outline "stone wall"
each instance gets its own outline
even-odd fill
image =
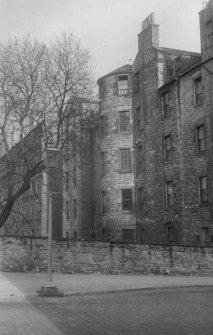
[[[53,242],[53,271],[61,273],[111,273],[116,274],[123,273],[152,274],[163,274],[174,275],[178,274],[191,275],[205,275],[209,276],[213,275],[213,248],[207,247],[156,245],[98,242],[75,241],[67,240],[69,241]],[[16,238],[2,237],[0,240],[0,267],[1,271],[30,271],[39,272],[46,271],[47,265],[47,239]]]

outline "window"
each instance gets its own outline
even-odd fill
[[[209,242],[210,240],[210,231],[209,227],[201,227],[201,238],[202,242]]]
[[[101,171],[103,175],[105,172],[105,152],[101,152]]]
[[[143,207],[143,187],[139,187],[138,190],[138,208],[139,212],[141,212]]]
[[[36,218],[39,218],[40,212],[40,204],[37,200],[36,205]]]
[[[199,78],[194,79],[194,89],[195,99],[195,103],[196,105],[200,105],[202,102],[202,85],[201,76],[197,77]]]
[[[205,149],[205,130],[204,125],[199,125],[201,126],[198,126],[196,130],[197,130],[197,148],[198,152],[202,152],[205,151],[206,147]]]
[[[169,92],[165,92],[164,94],[163,92],[162,99],[162,110],[163,118],[168,118],[169,116]]]
[[[119,111],[120,127],[120,131],[121,133],[125,133],[129,131],[129,112],[127,111],[121,111],[120,113]]]
[[[166,181],[166,206],[167,208],[173,206],[174,202],[173,187],[172,181]]]
[[[166,68],[167,74],[168,79],[172,77],[173,75],[173,61],[171,60],[167,60],[166,64]]]
[[[137,130],[139,131],[141,127],[141,109],[139,106],[136,110],[136,118],[135,118]]]
[[[77,201],[75,198],[73,201],[73,215],[75,219],[77,216]]]
[[[99,87],[99,99],[102,99],[103,97],[104,91],[104,87],[103,82],[100,82]]]
[[[210,22],[206,23],[206,46],[209,47],[213,45],[213,25],[212,21],[208,21]]]
[[[176,242],[177,240],[177,231],[174,226],[173,226],[171,222],[170,222],[166,224],[166,236],[167,242]]]
[[[140,89],[140,83],[139,72],[136,72],[134,75],[134,82],[135,86],[134,84],[135,89],[135,93],[138,93]]]
[[[164,161],[167,162],[171,162],[172,160],[172,148],[171,139],[171,135],[167,135],[165,136],[164,137]]]
[[[75,189],[77,182],[77,171],[75,166],[73,169],[73,186]]]
[[[66,218],[68,221],[69,217],[69,204],[67,200],[66,205]]]
[[[142,147],[140,144],[137,148],[137,167],[138,171],[142,171],[143,167],[143,154]]]
[[[130,172],[131,170],[131,153],[130,149],[120,149],[121,165],[121,172]]]
[[[105,191],[102,191],[101,194],[101,213],[103,216],[106,212],[106,195]]]
[[[121,75],[123,76],[119,76],[118,79],[118,95],[123,95],[128,94],[128,76],[126,75]]]
[[[142,227],[139,231],[139,241],[141,242],[145,242],[146,241],[147,233],[146,235],[146,230],[143,228]]]
[[[122,230],[123,236],[123,240],[126,241],[133,241],[133,229],[124,229]]]
[[[132,189],[122,189],[122,209],[125,210],[132,210]]]
[[[207,200],[207,180],[206,176],[203,176],[199,178],[199,185],[200,201],[201,203],[206,202],[207,202],[208,198]]]
[[[106,118],[105,116],[101,116],[100,120],[100,124],[101,138],[104,138],[107,134],[107,127]]]
[[[65,191],[67,192],[69,189],[69,174],[67,170],[65,173]]]

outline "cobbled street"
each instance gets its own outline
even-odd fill
[[[63,298],[45,298],[37,297],[29,299],[0,299],[0,335],[50,335],[103,335],[107,334],[124,335],[171,335],[175,334],[188,335],[212,335],[213,331],[213,320],[212,316],[213,308],[213,292],[212,288],[193,288],[158,289],[99,294],[71,296]]]

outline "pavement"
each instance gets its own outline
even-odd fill
[[[63,292],[65,296],[91,294],[98,293],[130,291],[165,288],[186,287],[209,287],[213,286],[213,277],[185,276],[152,275],[122,274],[117,275],[103,274],[53,274],[53,281],[59,291]],[[37,291],[40,290],[43,285],[47,284],[46,273],[24,273],[2,272],[0,274],[0,298],[24,298],[37,296]]]

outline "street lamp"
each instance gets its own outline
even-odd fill
[[[52,266],[52,198],[53,194],[57,194],[59,192],[59,188],[60,178],[58,178],[59,165],[59,149],[55,147],[47,147],[45,151],[45,165],[47,169],[47,189],[48,211],[47,219],[48,235],[48,257],[47,276],[47,280],[46,284],[42,286],[40,291],[37,292],[41,296],[64,296],[64,294],[58,291],[57,286],[53,283]]]

